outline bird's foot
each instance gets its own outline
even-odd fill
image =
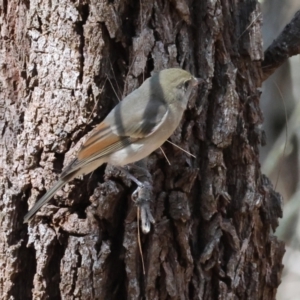
[[[145,185],[142,187],[137,187],[137,189],[133,192],[131,197],[134,202],[135,202],[139,209],[140,215],[142,232],[146,234],[150,232],[151,227],[151,223],[154,224],[155,222],[154,218],[151,211],[150,204],[152,193],[152,187],[149,185]]]
[[[126,177],[134,182],[138,186],[132,194],[131,197],[136,204],[139,209],[138,210],[140,214],[141,226],[143,233],[149,233],[151,227],[151,223],[154,225],[155,221],[151,211],[150,204],[152,197],[152,192],[153,186],[152,181],[152,177],[149,171],[144,167],[146,166],[142,166],[135,164],[131,164],[125,167],[119,168],[122,172],[126,174]]]

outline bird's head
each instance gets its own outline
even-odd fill
[[[158,94],[164,98],[166,102],[171,103],[175,101],[178,101],[184,105],[186,105],[192,91],[202,80],[196,78],[187,71],[179,68],[171,68],[163,70],[152,76],[151,80],[153,88],[155,93]]]

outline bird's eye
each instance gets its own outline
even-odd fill
[[[190,82],[190,80],[186,80],[188,81],[185,81],[182,87],[185,91],[188,89]]]
[[[177,88],[185,92],[188,90],[191,80],[190,78],[189,80],[187,80],[184,82],[178,85]]]

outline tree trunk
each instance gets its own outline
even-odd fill
[[[272,234],[281,215],[281,197],[274,190],[268,179],[261,174],[257,148],[265,135],[261,132],[262,115],[259,107],[262,49],[260,8],[256,0],[224,1],[145,0],[139,1],[3,1],[1,5],[1,65],[0,69],[1,89],[1,135],[1,227],[0,231],[1,269],[0,293],[3,299],[267,299],[274,299],[280,280],[284,247]],[[168,164],[159,149],[144,161],[153,177],[154,189],[152,204],[156,223],[149,234],[141,236],[146,271],[144,275],[137,240],[136,208],[130,197],[135,186],[111,166],[102,166],[92,174],[76,180],[65,186],[29,225],[23,224],[23,218],[28,210],[54,182],[62,170],[75,155],[83,136],[105,117],[121,98],[139,86],[152,71],[180,66],[206,81],[191,100],[181,124],[170,140],[195,155],[194,159],[168,143],[163,147],[172,166]]]

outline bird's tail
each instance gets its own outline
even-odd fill
[[[50,200],[57,190],[59,190],[66,182],[66,180],[61,179],[59,180],[58,180],[54,186],[49,190],[47,192],[31,209],[25,216],[24,219],[24,223],[27,223],[35,214],[40,208]]]

